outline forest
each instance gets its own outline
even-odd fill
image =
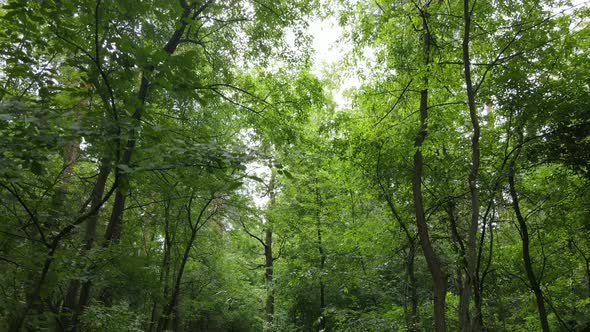
[[[371,0],[0,0],[0,331],[323,331],[590,331],[590,2],[561,0]],[[319,63],[314,42],[323,37],[309,26],[332,24],[339,32],[335,46],[345,49],[333,63]]]

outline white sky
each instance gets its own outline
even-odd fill
[[[312,73],[323,79],[330,77],[330,72],[341,62],[348,52],[352,51],[352,45],[347,41],[342,40],[343,31],[334,17],[324,20],[316,19],[311,21],[308,32],[313,38],[312,46],[315,53],[314,60],[314,64],[312,68]],[[338,88],[332,91],[334,99],[338,108],[344,108],[350,105],[350,100],[344,96],[345,90],[351,87],[357,87],[361,84],[356,77],[339,77],[340,84],[335,84]]]
[[[338,40],[342,35],[342,28],[336,24],[334,19],[321,20],[317,19],[309,23],[310,24],[308,32],[313,38],[312,46],[315,52],[315,62],[313,70],[316,75],[320,76],[323,74],[322,70],[324,67],[332,65],[342,58],[344,54],[344,50],[342,45],[338,46]]]

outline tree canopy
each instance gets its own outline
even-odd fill
[[[590,6],[580,2],[544,0],[461,1],[235,0],[160,1],[68,0],[44,1],[0,0],[0,331],[587,331],[590,327]],[[310,23],[336,21],[348,50],[332,68],[317,68]],[[339,85],[343,81],[349,103],[337,104]]]

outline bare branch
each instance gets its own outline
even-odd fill
[[[17,200],[29,216],[34,225],[38,232],[41,238],[42,243],[49,249],[50,245],[46,238],[42,229],[39,221],[37,217],[28,206],[21,197],[18,192],[14,184],[11,184],[12,189],[3,183],[0,183],[0,186],[4,188],[10,192]]]
[[[228,102],[234,105],[245,109],[255,114],[259,115],[263,112],[255,110],[252,108],[235,101],[232,99],[226,96],[221,92],[218,90],[214,88],[210,88],[211,92],[212,91],[218,95],[223,99]]]
[[[265,243],[261,238],[253,234],[249,231],[245,225],[245,224],[241,218],[239,220],[245,232],[251,237],[255,239],[259,242],[260,242],[263,247],[266,248],[267,245]]]
[[[399,103],[404,95],[407,91],[413,81],[413,77],[406,85],[401,93],[398,97],[395,102],[392,106],[386,113],[386,114],[381,117],[374,125],[374,127],[375,127],[381,123],[395,108]]]
[[[276,257],[272,257],[272,261],[274,262],[276,260],[280,259],[282,255],[283,250],[285,242],[286,242],[286,238],[282,238],[280,243],[279,246],[279,251]]]
[[[206,8],[213,3],[213,0],[207,0],[203,5],[196,10],[192,17],[193,20],[200,16]],[[195,3],[196,5],[196,2]]]
[[[2,257],[4,256],[0,256],[0,261],[6,261],[4,262],[10,263],[20,268],[22,268],[22,266],[18,263],[15,261],[8,258]]]
[[[266,101],[266,98],[261,98],[250,92],[242,88],[226,83],[215,83],[217,84],[212,84],[207,87],[212,88],[223,87],[232,89],[242,93],[254,99],[254,100],[264,104],[268,106],[273,107],[274,106],[270,103]]]
[[[195,233],[202,228],[205,223],[214,215],[216,211],[212,212],[205,220],[206,221],[201,222],[204,214],[209,206],[213,201],[216,198],[215,193],[211,193],[211,197],[209,198],[201,209],[197,218],[197,220],[194,226],[193,227],[192,220],[192,219],[190,211],[192,203],[194,196],[191,195],[191,198],[189,202],[188,211],[188,215],[189,223],[191,226],[191,228]]]
[[[247,269],[251,270],[255,270],[265,267],[265,265],[263,264],[259,264],[253,267],[250,267]]]

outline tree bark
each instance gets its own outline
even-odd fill
[[[59,225],[58,218],[63,207],[67,193],[67,186],[74,171],[73,167],[79,151],[79,139],[74,139],[67,144],[64,155],[62,177],[64,181],[57,189],[52,201],[52,209],[50,212],[50,220],[49,224]],[[71,324],[71,320],[77,304],[77,299],[79,287],[80,284],[78,279],[72,279],[69,283],[59,317],[61,326],[67,329]],[[88,108],[89,104],[87,100],[85,99],[79,103],[79,108]],[[79,123],[80,117],[79,109],[76,112],[76,123]]]
[[[273,331],[274,307],[273,265],[274,261],[273,252],[273,241],[272,220],[267,218],[267,226],[265,230],[264,252],[265,256],[265,268],[266,298],[265,308],[266,316],[266,327],[268,331]],[[269,206],[273,207],[275,203],[275,194],[274,190],[275,184],[275,173],[272,171],[269,187]]]
[[[493,231],[493,224],[495,212],[495,196],[497,191],[500,187],[500,177],[495,182],[491,191],[492,195],[482,219],[483,221],[482,229],[479,241],[479,248],[477,254],[475,277],[475,283],[476,287],[474,288],[475,310],[476,310],[474,319],[478,319],[476,323],[480,330],[485,330],[482,308],[483,306],[483,299],[485,280],[490,268],[493,255],[493,246],[494,242]],[[488,256],[486,261],[484,270],[481,272],[485,238],[487,233],[489,233],[489,241]]]
[[[381,150],[379,150],[376,173],[377,173],[377,182],[386,201],[390,211],[402,229],[408,241],[409,249],[407,260],[406,273],[409,280],[409,287],[411,307],[410,316],[407,320],[407,327],[409,331],[420,331],[419,309],[419,301],[417,291],[417,283],[415,273],[416,236],[416,233],[411,233],[406,222],[402,218],[391,197],[387,192],[387,191],[381,180],[380,173]]]
[[[50,219],[47,224],[51,228],[59,225],[59,219],[68,191],[68,186],[71,180],[71,177],[74,171],[74,164],[78,156],[80,140],[78,139],[74,139],[66,145],[63,156],[63,162],[61,178],[63,179],[63,182],[57,186],[56,190],[52,198],[51,208],[49,212],[49,217]],[[88,100],[82,100],[79,104],[79,108],[88,108]],[[79,123],[80,117],[79,111],[77,109],[75,123]]]
[[[183,6],[183,12],[180,18],[178,27],[164,46],[163,49],[168,55],[172,55],[176,50],[187,27],[191,14],[194,17],[206,9],[213,0],[207,0],[201,7],[195,10],[196,1],[192,6],[180,1]],[[117,242],[120,240],[123,214],[126,200],[126,196],[123,190],[117,190],[115,200],[105,236],[105,246],[108,247],[111,242]],[[141,76],[139,91],[137,96],[139,104],[132,116],[133,121],[139,125],[143,115],[149,92],[150,83],[146,76],[148,72],[144,72]],[[122,155],[117,164],[125,167],[129,166],[135,149],[136,141],[136,131],[133,126],[128,130],[127,137],[127,141],[124,147]],[[117,167],[116,176],[124,186],[128,186],[129,179],[127,173],[122,171],[121,167]],[[153,72],[154,68],[148,71]]]
[[[446,298],[446,276],[443,270],[439,259],[433,248],[430,238],[425,216],[422,189],[422,180],[424,163],[421,149],[428,132],[428,76],[426,73],[423,78],[423,83],[425,87],[420,92],[420,105],[419,109],[420,117],[420,128],[414,143],[415,148],[412,187],[416,222],[420,243],[430,272],[433,280],[435,331],[441,332],[446,330],[445,308]],[[431,35],[427,23],[428,12],[426,8],[421,11],[424,32],[423,41],[424,64],[428,66],[430,62]]]
[[[190,226],[190,238],[186,245],[180,264],[172,290],[172,293],[168,303],[164,310],[159,324],[158,325],[158,331],[166,330],[170,328],[171,323],[174,323],[177,315],[177,307],[180,293],[180,289],[183,275],[191,250],[197,234],[200,229],[210,218],[215,212],[210,213],[204,221],[203,218],[208,208],[215,198],[213,194],[211,196],[203,206],[200,211],[195,223],[192,222],[192,203],[195,197],[191,197],[187,206],[187,219]]]
[[[123,148],[122,154],[119,160],[117,160],[115,175],[122,188],[118,188],[113,205],[110,218],[107,227],[104,238],[103,247],[108,248],[110,244],[119,242],[122,232],[122,224],[127,195],[125,194],[129,187],[129,179],[128,174],[120,167],[129,167],[133,156],[136,144],[136,129],[132,126],[127,133],[126,143]],[[172,55],[176,50],[187,27],[192,12],[193,18],[204,10],[212,1],[208,0],[199,8],[195,10],[196,1],[191,6],[182,1],[183,11],[180,17],[179,25],[165,45],[163,49],[168,55]],[[146,74],[153,72],[154,67],[143,72],[141,76],[139,89],[137,97],[139,104],[132,116],[134,124],[140,125],[148,97],[150,84]],[[108,303],[111,296],[107,289],[105,293],[104,301]]]
[[[469,47],[470,40],[471,18],[472,11],[469,0],[463,0],[464,30],[462,48],[464,68],[464,73],[467,96],[467,101],[473,132],[471,142],[471,155],[472,160],[471,169],[468,177],[471,201],[471,218],[469,226],[466,253],[467,271],[466,275],[467,279],[467,285],[465,288],[464,301],[462,301],[460,309],[461,314],[460,323],[466,330],[475,331],[479,331],[478,318],[470,322],[469,307],[471,294],[471,290],[477,288],[476,279],[476,243],[477,231],[479,224],[479,213],[480,207],[477,183],[479,175],[480,161],[480,125],[475,103],[475,93],[472,81],[470,52]]]
[[[52,241],[47,247],[47,255],[45,260],[39,277],[33,288],[27,295],[27,300],[23,309],[12,321],[9,327],[9,331],[14,332],[19,332],[26,317],[35,304],[40,303],[42,299],[41,295],[49,271],[55,257],[54,256],[61,243],[61,241],[82,223],[95,215],[103,204],[109,199],[115,190],[117,184],[115,183],[111,189],[96,205],[91,207],[90,210],[82,214],[71,223],[65,227],[61,229],[59,233],[54,236]],[[98,178],[94,188],[93,193],[102,185],[101,178]]]
[[[164,205],[164,253],[162,261],[162,268],[160,274],[160,283],[163,289],[162,293],[163,299],[167,299],[169,295],[168,283],[170,270],[170,261],[172,242],[170,226],[170,217],[171,199],[168,196]],[[161,312],[161,305],[158,298],[155,298],[153,305],[151,318],[148,329],[149,332],[155,331]]]
[[[413,237],[409,244],[409,250],[406,274],[407,273],[409,280],[410,300],[411,304],[410,321],[410,325],[408,330],[415,332],[420,331],[420,324],[418,307],[419,304],[417,290],[417,282],[415,274],[415,261],[416,245],[415,240]]]
[[[415,274],[416,236],[411,234],[405,221],[403,221],[396,208],[392,200],[385,192],[384,188],[381,183],[379,183],[389,207],[392,213],[400,225],[406,236],[408,243],[409,249],[406,266],[406,272],[409,283],[408,290],[409,288],[411,306],[410,311],[410,316],[407,324],[408,331],[420,331],[419,309],[419,301],[417,291],[417,282]]]
[[[91,209],[98,209],[103,199],[104,192],[108,178],[110,174],[111,170],[110,160],[105,158],[101,162],[97,182],[92,194],[91,205]],[[72,331],[79,331],[79,313],[88,305],[90,297],[90,281],[88,280],[81,284],[81,290],[79,282],[71,287],[76,287],[75,292],[77,296],[79,288],[79,298],[73,308],[73,316],[71,326]],[[98,212],[87,219],[86,223],[84,244],[83,247],[83,254],[90,250],[93,246],[96,239],[96,231],[99,214]]]
[[[319,272],[320,274],[319,278],[320,290],[320,311],[319,324],[318,331],[325,331],[326,327],[325,308],[326,308],[325,293],[324,270],[325,266],[326,256],[322,240],[321,221],[321,217],[322,201],[321,196],[318,185],[316,179],[316,203],[317,207],[316,212],[316,220],[317,242],[318,251],[320,256]]]
[[[451,200],[448,204],[447,211],[449,218],[449,224],[451,232],[451,236],[454,242],[453,247],[459,258],[458,262],[456,262],[456,275],[457,287],[459,295],[459,309],[458,313],[459,331],[468,331],[470,327],[469,322],[469,284],[468,282],[469,278],[464,274],[467,270],[466,248],[463,239],[460,234],[457,225],[457,219],[455,215],[455,203]]]
[[[273,233],[271,228],[267,227],[265,231],[265,278],[267,295],[266,296],[266,319],[268,331],[273,331],[274,303],[273,271],[273,258],[272,254],[273,242]]]
[[[541,328],[543,332],[549,332],[549,327],[545,305],[542,291],[540,286],[540,282],[535,275],[530,254],[530,241],[527,224],[521,212],[518,194],[517,195],[514,177],[515,177],[515,167],[516,161],[521,152],[520,144],[518,149],[514,152],[515,154],[510,163],[508,175],[509,185],[509,190],[512,201],[512,205],[517,219],[522,243],[523,257],[523,261],[528,280],[535,296]]]

